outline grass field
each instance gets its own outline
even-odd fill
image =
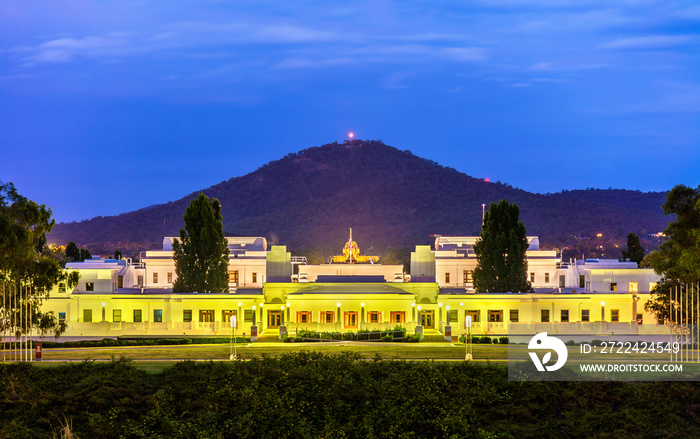
[[[340,342],[326,343],[258,343],[237,346],[236,351],[239,358],[260,357],[264,355],[275,357],[284,353],[304,351],[332,354],[343,352],[353,352],[364,358],[373,358],[377,355],[384,359],[447,360],[464,360],[465,349],[463,344],[438,343],[399,344]],[[173,360],[229,360],[230,345],[212,345],[143,346],[135,347],[58,348],[52,349],[44,349],[43,356],[45,362],[85,360],[106,360],[123,357],[135,360]],[[474,358],[478,360],[507,360],[507,346],[499,345],[491,345],[487,346],[475,345],[473,349]]]
[[[237,345],[236,352],[239,359],[249,359],[262,356],[277,357],[282,354],[302,351],[335,354],[350,352],[368,360],[377,357],[385,359],[453,361],[463,361],[465,357],[465,344],[444,342],[408,343],[384,343],[330,342],[328,343],[258,343]],[[187,360],[229,360],[231,346],[224,344],[204,345],[166,345],[121,347],[113,346],[106,347],[72,348],[67,347],[43,349],[43,362],[34,362],[46,366],[64,362],[90,360],[109,360],[123,357],[135,361],[137,367],[147,370],[161,370],[178,361]],[[569,360],[639,360],[643,361],[668,360],[668,354],[643,354],[619,356],[604,354],[581,355],[577,346],[571,346],[569,350]],[[475,344],[472,348],[474,362],[484,362],[505,363],[508,358],[508,345],[485,345]],[[527,357],[525,345],[515,345],[520,351],[518,357]]]

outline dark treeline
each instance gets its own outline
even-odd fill
[[[351,355],[329,356],[304,352],[244,362],[183,362],[152,375],[123,360],[104,363],[85,362],[53,367],[37,367],[25,364],[0,366],[0,437],[22,438],[57,437],[62,425],[70,424],[76,438],[216,438],[241,437],[264,438],[303,437],[411,438],[472,437],[494,438],[549,437],[700,437],[700,385],[687,382],[657,383],[581,382],[508,382],[504,367],[459,363],[411,362],[378,360],[366,362]]]

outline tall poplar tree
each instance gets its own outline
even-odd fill
[[[640,264],[645,256],[645,249],[641,245],[640,241],[639,236],[633,233],[629,233],[627,236],[627,250],[623,250],[622,253],[623,260],[628,259],[633,262]]]
[[[519,208],[515,203],[511,204],[504,200],[500,200],[497,204],[491,203],[485,215],[481,233],[479,238],[474,246],[478,264],[473,274],[474,285],[478,293],[488,293],[527,292],[532,289],[527,277],[527,267],[526,252],[528,248],[525,225],[519,219]]]
[[[228,291],[228,259],[229,253],[227,243],[223,230],[223,219],[221,213],[221,205],[218,199],[211,200],[201,192],[197,198],[192,200],[189,207],[184,212],[185,229],[180,229],[179,238],[173,241],[174,258],[176,267],[177,278],[173,286],[173,293],[223,293]]]

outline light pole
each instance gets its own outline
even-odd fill
[[[336,328],[340,328],[341,326],[340,320],[341,318],[341,310],[340,312],[341,303],[339,302],[335,305],[337,305],[337,321]]]
[[[465,361],[469,361],[473,358],[472,354],[471,343],[471,332],[472,320],[471,316],[465,316],[465,327],[466,331],[465,338]]]
[[[364,323],[364,318],[365,310],[364,312],[365,304],[363,301],[361,304],[361,315],[360,328],[362,328],[362,326]]]
[[[605,322],[605,303],[603,300],[601,303],[601,321]]]
[[[236,351],[235,327],[236,325],[236,317],[237,316],[233,315],[230,317],[231,335],[230,360],[237,360]]]

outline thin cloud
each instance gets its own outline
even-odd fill
[[[482,61],[487,58],[486,51],[481,48],[477,47],[457,48],[452,47],[448,48],[439,49],[439,53],[445,57],[452,60],[457,61],[473,62]]]
[[[654,35],[650,36],[625,38],[608,42],[601,45],[602,48],[611,49],[635,49],[639,50],[648,49],[662,49],[676,47],[685,46],[697,43],[698,39],[696,35]]]

